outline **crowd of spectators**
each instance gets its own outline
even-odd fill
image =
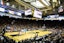
[[[41,21],[31,20],[21,19],[17,19],[6,17],[7,18],[3,17],[0,17],[0,29],[4,28],[5,25],[9,25],[15,29],[15,30],[26,29],[32,29],[30,30],[35,29],[41,29],[45,28],[50,29],[63,29],[64,28],[63,24],[64,25],[64,23],[63,23],[64,21],[46,21],[40,20]]]
[[[0,17],[0,32],[2,32],[2,29],[5,28],[5,25],[9,27],[10,26],[12,28],[14,28],[14,31],[19,31],[19,32],[24,29],[31,30],[40,29],[44,29],[42,28],[47,29],[48,29],[54,33],[49,37],[53,37],[56,39],[57,39],[57,37],[55,38],[55,36],[60,36],[62,35],[59,35],[60,33],[64,31],[64,28],[63,30],[64,27],[63,28],[64,23],[63,24],[64,21],[47,21],[39,20],[41,21],[31,20],[21,19],[17,19],[6,17]],[[57,34],[56,35],[56,33],[57,33]]]

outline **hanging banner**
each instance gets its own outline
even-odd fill
[[[60,6],[58,9],[59,14],[61,12],[63,12],[63,6]]]
[[[32,15],[32,10],[30,9],[26,10],[25,11],[25,16]]]
[[[42,18],[42,12],[36,9],[35,8],[33,17],[40,18]]]

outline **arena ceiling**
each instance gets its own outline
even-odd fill
[[[28,8],[32,7],[30,8],[36,8],[40,9],[45,8],[49,8],[51,5],[50,1],[52,1],[50,0],[15,0],[15,1]],[[54,2],[57,2],[57,0],[52,0]]]
[[[54,8],[57,6],[59,6],[60,1],[59,3],[59,1],[61,0],[14,0],[22,6],[24,6],[25,9],[32,8],[34,10],[36,8],[41,11],[44,12],[44,15],[48,13],[52,14],[50,13],[52,13]],[[51,12],[48,12],[49,11]]]
[[[31,8],[32,8],[32,11],[36,8],[44,13],[43,14],[43,15],[50,14],[54,13],[53,12],[53,8],[54,10],[56,6],[59,6],[59,1],[61,0],[14,0],[18,5],[22,6],[22,9],[25,10]],[[14,1],[11,0],[8,1]],[[56,12],[56,11],[55,10],[55,12]]]
[[[45,1],[47,0],[36,0],[32,1],[32,0],[31,1],[25,0],[23,1],[28,2],[32,5],[37,8],[41,8],[46,7],[50,5],[49,0]]]

